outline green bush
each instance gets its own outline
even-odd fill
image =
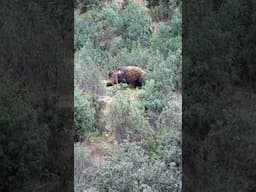
[[[77,165],[81,162],[76,181],[76,190],[104,191],[133,192],[143,191],[152,192],[176,191],[181,189],[181,106],[176,106],[172,98],[174,90],[181,88],[181,19],[180,8],[177,8],[179,0],[165,1],[150,1],[149,12],[140,5],[130,1],[126,1],[121,9],[117,10],[113,2],[108,2],[106,6],[98,6],[90,9],[76,20],[77,29],[75,35],[76,42],[75,71],[75,84],[87,93],[84,106],[88,110],[82,112],[88,113],[87,118],[93,120],[91,128],[87,133],[104,129],[99,121],[103,105],[97,99],[97,95],[105,95],[105,91],[110,91],[114,96],[104,117],[106,122],[110,122],[109,126],[113,129],[114,139],[119,142],[118,149],[113,151],[98,167],[94,167],[88,163],[82,152],[77,154]],[[134,65],[141,67],[147,71],[146,84],[139,92],[139,99],[132,100],[126,94],[129,89],[125,91],[118,86],[106,89],[102,83],[103,77],[107,78],[107,73],[111,71],[116,67]],[[156,31],[152,31],[152,21],[150,15],[153,11],[160,21],[165,20]],[[79,118],[86,117],[82,114]],[[168,17],[169,23],[165,22]]]
[[[90,132],[95,131],[95,114],[96,112],[94,108],[93,108],[88,95],[87,95],[83,92],[77,87],[75,87],[75,91],[74,104],[74,114],[75,134],[75,141],[77,141],[82,140],[86,138]]]
[[[104,54],[98,49],[94,49],[92,44],[88,42],[87,46],[82,48],[82,49],[75,54],[75,67],[74,71],[75,81],[75,85],[79,86],[82,89],[91,95],[102,95],[104,92],[104,86],[105,86],[102,81],[103,80],[103,76],[101,71],[100,70],[100,66],[103,65],[104,61],[105,61]]]
[[[96,42],[97,38],[103,35],[103,31],[102,26],[95,22],[95,10],[87,12],[83,17],[82,17],[75,15],[74,20],[74,47],[76,51],[82,48],[82,47],[86,47],[88,45],[88,41],[93,43]]]
[[[148,139],[152,136],[152,131],[143,116],[143,112],[138,102],[132,101],[128,98],[123,95],[119,95],[111,105],[111,107],[109,113],[109,119],[111,120],[113,128],[114,128],[116,140],[120,143],[124,141],[124,140],[133,141],[140,141]]]
[[[96,172],[95,185],[98,191],[115,191],[124,192],[129,191],[133,192],[142,191],[152,191],[157,192],[174,191],[178,189],[180,184],[181,176],[181,145],[176,142],[166,143],[167,147],[162,150],[163,156],[161,161],[151,161],[147,156],[142,148],[134,144],[129,143],[123,146],[109,158],[98,168]],[[177,152],[176,148],[180,148]],[[179,157],[176,159],[177,155]]]
[[[101,134],[102,134],[103,131],[105,127],[105,124],[103,120],[102,122],[103,110],[105,106],[105,105],[104,101],[99,100],[98,97],[92,97],[91,100],[92,107],[95,109],[95,115],[94,113],[95,123],[95,130]]]
[[[181,82],[181,52],[177,51],[176,53],[170,52],[169,56],[165,59],[160,55],[158,54],[153,57],[157,58],[159,57],[159,59],[154,60],[152,59],[150,64],[151,68],[152,71],[149,72],[148,77],[149,78],[154,80],[157,86],[158,90],[158,92],[165,93],[165,94],[179,87],[177,87]]]
[[[160,113],[164,107],[168,105],[168,101],[170,100],[173,90],[180,88],[181,84],[181,54],[178,50],[176,54],[173,53],[165,59],[161,54],[157,53],[152,55],[150,61],[149,65],[146,84],[139,96],[146,108],[154,112]]]
[[[155,80],[150,79],[152,80],[148,80],[145,86],[139,96],[139,97],[144,104],[146,109],[150,111],[152,111],[156,113],[160,113],[167,104],[167,103],[169,99],[166,95],[162,95],[160,91],[159,93],[159,89]]]
[[[181,0],[162,0],[158,1],[154,0],[148,0],[147,8],[148,6],[150,9],[150,14],[153,20],[158,22],[161,21],[166,20],[172,18],[172,17],[174,13],[176,8],[181,5]]]
[[[158,32],[153,35],[152,34],[151,42],[151,46],[152,50],[161,52],[164,56],[164,57],[168,57],[170,55],[170,51],[172,51],[174,52],[181,48],[181,42],[182,44],[181,37],[182,36],[178,35],[173,37],[171,37],[170,27],[160,24],[159,32]]]
[[[119,22],[119,15],[118,15],[116,10],[115,10],[114,6],[109,5],[101,8],[98,7],[94,9],[92,9],[88,11],[84,14],[82,16],[76,15],[74,20],[75,30],[74,37],[75,41],[74,46],[75,46],[75,50],[78,50],[85,46],[88,46],[88,41],[93,43],[94,48],[95,47],[100,47],[103,49],[107,47],[100,44],[106,41],[110,38],[112,37],[108,37],[108,33],[112,33],[112,36],[115,37],[115,30]]]
[[[152,20],[159,22],[160,21],[164,19],[167,19],[170,15],[169,16],[170,12],[170,11],[168,7],[169,6],[161,5],[163,4],[156,6],[152,8],[151,7],[150,14],[152,18]]]
[[[170,74],[170,87],[171,87],[176,90],[179,89],[181,89],[182,85],[182,60],[181,49],[179,49],[175,52],[170,52],[168,57],[167,58],[165,62],[167,66],[168,64],[170,68],[169,72]],[[167,84],[168,86],[168,83]]]
[[[173,91],[181,88],[182,84],[182,68],[181,45],[181,27],[180,6],[175,11],[172,21],[174,21],[174,28],[171,26],[160,25],[159,32],[152,35],[151,42],[151,56],[149,60],[148,67],[147,82],[140,97],[144,103],[146,108],[151,112],[151,117],[155,113],[159,114],[168,103],[168,97],[171,97]]]
[[[134,144],[130,144],[123,147],[114,153],[113,156],[106,160],[104,164],[100,166],[96,173],[97,173],[95,184],[98,191],[116,191],[120,192],[131,191],[138,191],[142,190],[143,174],[143,166],[146,166],[148,162],[148,158],[144,154],[143,150],[139,147]]]
[[[157,114],[151,111],[147,114],[148,117],[153,119],[155,123],[154,127],[157,134],[153,140],[150,140],[143,145],[146,150],[146,154],[150,156],[150,158],[154,159],[158,159],[162,156],[161,153],[162,147],[166,145],[165,140],[173,138],[174,140],[178,140],[181,141],[182,125],[182,109],[181,102],[176,99],[171,99],[171,97],[167,103],[167,106],[165,106],[160,114]]]
[[[158,118],[157,125],[160,135],[167,135],[172,134],[170,135],[175,136],[181,138],[182,126],[182,108],[181,103],[173,100],[171,100],[161,113]]]
[[[160,23],[159,29],[160,30],[153,34],[152,33],[151,44],[153,46],[151,46],[154,51],[158,51],[161,52],[166,58],[169,54],[170,56],[170,51],[175,52],[180,49],[181,49],[182,45],[181,35],[182,31],[181,20],[182,20],[181,15],[181,11],[179,6],[175,11],[173,16],[170,22],[171,22],[171,25],[166,25],[162,23]]]
[[[159,192],[172,191],[181,191],[182,164],[182,154],[181,137],[174,137],[170,135],[167,135],[164,139],[159,146],[159,160],[153,161],[152,166],[153,167],[149,169],[145,169],[145,175],[144,175],[147,185],[151,187],[151,190]]]
[[[130,52],[129,49],[125,48],[118,50],[118,53],[109,61],[115,66],[126,66],[133,65],[146,69],[147,66],[150,58],[150,53],[148,49],[145,49],[141,47],[137,47],[136,45]]]
[[[170,104],[173,100],[173,93],[171,85],[169,88],[165,85],[161,85],[161,80],[160,83],[152,79],[149,80],[148,80],[145,86],[139,95],[139,99],[144,105],[146,113],[146,116],[151,125],[156,129],[154,130],[159,130],[159,128],[157,124],[158,118],[159,120],[159,115],[165,111],[169,108]]]
[[[100,24],[105,30],[110,28],[114,29],[118,23],[119,17],[118,13],[115,7],[111,5],[107,5],[101,8],[96,14],[96,20],[97,24]]]
[[[172,36],[181,36],[182,34],[182,9],[181,11],[182,7],[181,4],[174,10],[174,14],[171,19],[171,32]]]
[[[79,146],[75,146],[74,149],[74,190],[75,192],[79,192],[83,189],[84,189],[88,186],[89,186],[92,181],[91,181],[93,178],[93,167],[90,161],[89,160],[89,154],[83,147]]]
[[[134,41],[140,42],[140,43],[144,45],[147,44],[148,40],[150,36],[150,32],[151,18],[141,6],[135,3],[129,3],[129,4],[120,14],[120,19],[119,23],[117,27],[117,31],[127,43],[131,46]]]

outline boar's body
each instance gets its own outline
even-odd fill
[[[114,71],[110,73],[109,74],[109,81],[107,84],[107,86],[112,86],[115,84],[121,83],[125,83],[129,85],[131,85],[135,87],[141,87],[145,82],[145,74],[146,72],[139,67],[133,66],[127,66],[123,67],[120,67],[118,68]]]

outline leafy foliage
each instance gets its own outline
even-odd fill
[[[139,43],[145,44],[148,40],[150,36],[150,31],[151,19],[146,13],[138,4],[134,3],[131,3],[121,12],[120,17],[120,22],[118,28],[117,27],[117,32],[121,34],[122,38],[125,39],[128,44],[131,45],[133,41],[137,41]]]
[[[147,77],[148,81],[143,91],[140,96],[145,105],[148,110],[153,112],[160,113],[167,104],[172,94],[172,90],[179,89],[181,88],[182,76],[182,69],[181,46],[181,26],[179,23],[181,23],[180,7],[176,7],[175,15],[172,18],[171,22],[174,21],[173,23],[178,23],[173,27],[166,26],[162,24],[160,26],[159,32],[152,35],[151,41],[152,43],[151,49],[154,50],[150,57],[148,66],[149,70]]]
[[[134,144],[125,145],[102,164],[97,171],[95,183],[96,187],[98,191],[118,191],[122,192],[127,191],[154,191],[158,192],[167,191],[174,191],[178,189],[181,175],[181,171],[178,164],[178,168],[173,155],[175,152],[178,157],[179,155],[177,163],[181,164],[180,163],[180,153],[176,153],[173,147],[167,148],[162,151],[163,157],[162,155],[163,160],[159,161],[152,162],[146,155],[142,148]]]
[[[75,130],[75,140],[78,141],[83,139],[86,138],[86,133],[87,135],[90,131],[94,131],[95,129],[95,110],[92,106],[90,102],[89,97],[78,88],[75,88],[75,95],[74,114],[75,120],[74,118]]]
[[[92,95],[98,94],[99,95],[103,94],[104,92],[102,81],[102,74],[99,68],[101,64],[101,62],[103,66],[104,58],[104,54],[96,49],[91,48],[92,44],[88,42],[87,46],[82,48],[75,56],[75,66],[74,73],[76,78],[75,79],[75,85],[79,86],[82,90],[85,90]]]
[[[150,8],[150,14],[153,20],[158,22],[163,20],[170,19],[173,15],[173,11],[174,13],[175,8],[181,4],[181,1],[179,0],[147,0],[148,3],[147,6],[148,7]]]
[[[88,159],[88,153],[83,148],[79,146],[75,146],[74,149],[74,191],[77,192],[81,191],[85,186],[89,185],[89,182],[91,182],[90,171],[92,171],[92,167],[91,163]]]
[[[102,142],[117,142],[117,148],[110,152],[98,166],[88,165],[89,158],[78,153],[77,162],[84,171],[79,170],[76,179],[76,190],[87,189],[91,191],[124,191],[146,191],[150,192],[175,191],[181,189],[181,107],[174,103],[174,91],[181,89],[181,7],[179,1],[168,1],[151,2],[150,10],[133,1],[126,1],[120,6],[114,1],[109,1],[103,6],[94,6],[80,16],[76,15],[75,38],[76,55],[75,60],[75,86],[86,92],[86,97],[82,96],[79,100],[85,100],[84,109],[87,108],[86,113],[92,110],[94,115],[88,116],[87,120],[93,118],[93,129],[88,129],[90,134],[102,124],[97,122],[100,118],[100,112],[104,112],[103,119],[107,126],[105,132],[106,136]],[[140,90],[127,89],[120,84],[110,88],[104,88],[103,79],[107,79],[108,73],[119,66],[127,66],[130,65],[138,66],[146,71],[146,85]],[[106,106],[103,111],[100,103],[96,98],[102,95],[102,100],[106,100]],[[160,8],[156,15],[157,19],[151,15],[154,8]],[[138,92],[138,97],[134,95],[129,92]],[[151,21],[158,21],[157,25]],[[80,118],[87,116],[83,114]]]
[[[129,100],[129,99],[122,95],[120,95],[111,106],[111,108],[109,112],[112,125],[115,130],[115,136],[118,142],[122,142],[123,140],[127,140],[131,142],[135,141],[139,141],[143,140],[148,139],[152,136],[152,131],[142,115],[143,113],[139,105],[139,104],[134,101]]]

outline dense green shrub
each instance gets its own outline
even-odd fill
[[[143,150],[139,147],[133,144],[129,144],[122,148],[117,151],[111,158],[107,159],[103,165],[98,169],[96,173],[97,173],[95,183],[98,191],[117,191],[121,192],[130,191],[140,191],[142,186],[143,172],[143,165],[147,166],[148,158],[144,154]]]
[[[152,166],[152,168],[145,172],[147,174],[146,178],[148,178],[147,182],[152,184],[155,188],[156,191],[174,191],[181,188],[181,173],[182,169],[181,160],[182,158],[181,153],[182,151],[181,144],[182,136],[181,138],[182,130],[182,107],[179,102],[172,100],[168,105],[159,116],[157,122],[157,135],[155,139],[150,141],[144,146],[146,154],[149,155],[150,159],[154,159],[156,160]],[[167,179],[169,176],[169,180]]]
[[[76,20],[78,26],[75,36],[76,40],[75,75],[75,85],[78,86],[88,94],[86,98],[87,108],[86,113],[92,110],[94,115],[88,116],[93,119],[92,128],[89,132],[104,128],[99,121],[103,105],[96,99],[98,95],[105,95],[109,91],[114,95],[109,108],[105,112],[104,121],[109,122],[114,134],[114,140],[119,142],[118,148],[97,167],[88,164],[88,157],[83,157],[83,151],[77,152],[77,166],[81,162],[76,179],[76,190],[88,190],[98,192],[111,191],[125,192],[129,191],[160,192],[181,190],[181,106],[177,107],[172,98],[174,90],[181,88],[181,16],[180,11],[177,7],[178,1],[155,1],[147,7],[158,10],[156,14],[162,22],[159,29],[152,30],[152,21],[149,10],[144,9],[141,5],[130,1],[125,1],[120,11],[115,7],[114,2],[108,2],[106,6],[97,6],[88,10]],[[111,88],[105,89],[102,79],[107,77],[107,73],[117,66],[126,66],[135,65],[141,67],[147,71],[146,84],[139,92],[139,99],[132,99],[127,95],[130,91],[117,85]]]
[[[165,142],[160,151],[160,156],[159,160],[153,160],[149,159],[144,150],[139,146],[134,143],[125,143],[110,156],[106,158],[102,164],[97,167],[87,167],[91,164],[85,160],[89,158],[84,156],[85,151],[75,149],[75,153],[77,154],[77,163],[75,168],[81,168],[76,172],[81,173],[75,177],[77,177],[76,187],[77,191],[79,188],[88,189],[94,189],[95,192],[104,191],[118,191],[122,192],[131,191],[137,192],[138,191],[152,191],[156,192],[181,190],[181,141],[175,138],[169,137],[165,141]],[[84,165],[79,163],[84,162]]]
[[[109,50],[109,53],[113,56],[117,55],[120,51],[121,50],[125,48],[126,48],[127,45],[124,40],[121,36],[118,36],[114,38],[110,46],[108,52]]]
[[[115,33],[114,33],[116,28],[119,24],[119,16],[116,11],[114,6],[109,5],[101,8],[99,8],[91,9],[81,16],[75,14],[74,24],[75,26],[75,30],[74,37],[75,41],[74,45],[76,50],[79,50],[81,47],[86,46],[88,41],[93,42],[93,46],[104,48],[106,48],[106,42],[111,40],[115,37]]]
[[[162,110],[166,105],[169,99],[166,95],[162,95],[161,92],[159,92],[156,81],[151,79],[152,80],[148,80],[143,90],[140,94],[139,97],[142,101],[144,104],[146,109],[153,112],[160,113]]]
[[[82,140],[86,138],[90,132],[95,131],[95,109],[93,108],[88,95],[87,95],[83,92],[77,87],[75,87],[74,104],[74,114],[75,134],[75,141],[77,141]]]
[[[143,112],[138,102],[134,101],[132,101],[124,95],[118,95],[114,102],[111,104],[111,108],[109,112],[109,118],[111,121],[115,132],[115,136],[118,142],[120,143],[124,141],[124,140],[133,141],[141,141],[147,139],[149,139],[152,135],[152,131],[143,116]]]
[[[168,148],[166,146],[162,151],[162,156],[160,161],[151,161],[147,156],[142,148],[134,144],[126,144],[122,147],[109,158],[97,169],[96,176],[95,185],[98,191],[118,191],[122,192],[129,191],[133,192],[142,191],[152,191],[157,192],[174,191],[178,189],[180,184],[181,174],[181,147],[180,143],[173,142],[165,143]]]
[[[147,189],[150,189],[150,191],[162,192],[169,191],[176,191],[181,190],[181,145],[176,143],[172,140],[173,144],[171,143],[165,143],[167,146],[171,144],[173,145],[168,149],[163,150],[164,156],[161,160],[156,161],[150,168],[144,170],[144,174],[145,182],[144,186],[147,186]]]
[[[181,87],[181,79],[182,81],[181,74],[182,76],[181,69],[181,55],[179,51],[175,54],[171,54],[166,59],[160,54],[156,54],[151,57],[149,68],[149,71],[147,75],[147,81],[145,86],[143,90],[140,94],[140,98],[144,103],[146,108],[154,112],[160,113],[164,107],[168,105],[168,101],[171,99],[172,91]]]
[[[152,8],[151,7],[150,14],[151,16],[153,21],[158,21],[158,22],[164,19],[168,19],[170,13],[169,11],[169,7],[161,4],[161,5],[156,6]]]
[[[171,24],[172,28],[170,29],[171,31],[172,36],[181,36],[182,34],[182,9],[181,11],[182,7],[180,3],[179,6],[175,9],[174,10],[174,14],[171,19]]]
[[[75,85],[77,85],[91,95],[96,95],[96,94],[100,95],[104,93],[104,85],[102,81],[103,79],[102,74],[100,70],[100,65],[103,65],[104,61],[104,53],[98,49],[94,49],[92,43],[88,42],[86,47],[84,47],[79,51],[76,53],[75,58],[75,67],[74,71],[75,79],[74,77],[75,83]]]
[[[155,117],[155,113],[158,114],[167,106],[173,91],[181,88],[182,84],[182,68],[181,45],[181,22],[180,7],[176,8],[175,13],[172,19],[174,27],[172,26],[166,26],[162,24],[160,26],[159,32],[153,34],[151,40],[151,56],[149,60],[148,66],[147,82],[140,96],[146,108],[149,112],[151,117]]]
[[[99,98],[97,97],[91,97],[91,102],[92,106],[95,110],[94,119],[95,117],[95,130],[101,134],[104,130],[105,123],[104,122],[102,119],[103,114],[103,110],[105,106],[105,105],[104,101],[99,100]]]
[[[96,13],[96,22],[104,27],[103,28],[103,29],[107,29],[116,27],[117,23],[118,25],[119,16],[117,11],[115,7],[115,6],[110,5],[106,5]]]
[[[127,191],[127,190],[136,192],[139,191],[153,191],[160,192],[181,190],[181,106],[176,103],[169,103],[174,108],[166,108],[164,112],[162,112],[159,118],[159,129],[162,129],[158,136],[157,145],[155,145],[155,149],[156,153],[153,159],[150,152],[151,149],[147,146],[144,146],[145,149],[133,143],[124,143],[109,157],[98,167],[93,170],[88,168],[84,173],[80,183],[85,183],[89,181],[84,188],[86,189],[94,185],[94,191]],[[172,122],[170,126],[168,122]],[[151,143],[156,142],[152,140]]]
[[[166,57],[171,54],[168,52],[172,51],[174,52],[181,48],[181,43],[182,43],[180,34],[171,38],[169,37],[171,36],[170,27],[160,24],[159,32],[153,35],[152,34],[151,43],[152,46],[151,46],[154,51],[158,51],[160,52]]]
[[[89,155],[88,153],[83,147],[79,146],[75,146],[74,149],[74,190],[75,192],[79,192],[83,189],[90,185],[91,181],[92,177],[93,179],[93,173],[92,175],[93,169],[93,167],[90,161],[89,160]]]
[[[167,105],[160,114],[156,114],[152,112],[154,116],[155,126],[155,130],[157,134],[153,140],[150,140],[143,145],[146,150],[146,154],[150,156],[150,158],[155,159],[159,159],[163,155],[161,155],[163,148],[166,144],[166,139],[171,140],[181,141],[182,125],[182,110],[181,101],[177,101],[177,99],[170,99],[170,100]],[[146,115],[152,118],[152,114],[151,115],[150,113]]]
[[[129,49],[125,48],[118,50],[118,52],[115,56],[111,58],[110,62],[115,66],[126,66],[133,65],[141,67],[141,68],[146,70],[150,57],[150,53],[148,49],[144,49],[141,47],[137,47],[136,45],[130,52]]]
[[[173,16],[171,20],[170,19],[171,25],[169,25],[171,26],[160,23],[159,29],[160,30],[153,34],[152,33],[151,42],[151,46],[154,51],[158,51],[161,52],[166,58],[168,55],[172,55],[168,52],[172,51],[174,52],[181,48],[182,41],[181,40],[181,35],[182,30],[181,23],[182,18],[181,17],[181,6],[177,7]]]
[[[158,118],[157,125],[160,135],[166,135],[171,134],[172,136],[181,137],[182,127],[182,108],[181,103],[174,100],[171,100],[161,113]]]
[[[98,100],[98,98],[89,96],[88,94],[82,91],[79,87],[75,86],[75,95],[74,100],[75,98],[75,103],[74,107],[75,111],[74,116],[75,114],[75,122],[74,120],[75,126],[75,141],[82,140],[86,138],[87,138],[89,133],[95,132],[102,133],[104,124],[100,121],[100,119],[102,115],[102,110],[104,106],[104,105],[103,101]]]
[[[169,69],[170,75],[170,84],[173,89],[178,90],[176,89],[181,89],[182,85],[182,60],[181,49],[179,49],[175,52],[170,52],[168,57],[166,59],[165,63],[168,64],[169,64],[170,70]]]
[[[151,18],[141,6],[135,3],[129,3],[129,4],[120,14],[120,19],[119,24],[117,27],[117,31],[127,43],[131,46],[134,41],[136,42],[136,41],[146,45],[150,36],[150,32]]]
[[[161,55],[157,54],[153,56],[156,58],[152,58],[150,62],[150,66],[151,70],[149,74],[148,73],[148,78],[153,79],[155,82],[157,86],[159,92],[163,93],[167,93],[174,89],[179,88],[178,85],[181,84],[181,52],[177,50],[176,54],[175,52],[170,52],[170,54],[165,60]]]
[[[148,0],[147,8],[148,6],[150,9],[150,14],[153,20],[158,22],[161,21],[170,19],[173,15],[175,11],[176,7],[180,6],[181,4],[181,0],[158,0],[160,1],[154,0]]]
[[[89,11],[82,17],[75,15],[74,20],[74,46],[75,50],[78,50],[82,48],[83,47],[88,46],[88,41],[91,42],[96,42],[96,39],[102,35],[103,33],[103,31],[102,26],[95,22],[95,11]]]

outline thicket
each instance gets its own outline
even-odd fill
[[[97,98],[90,97],[90,96],[79,88],[75,86],[74,95],[74,115],[75,133],[74,138],[75,136],[75,141],[82,141],[90,136],[90,133],[101,133],[103,130],[103,126],[99,121],[101,114],[102,107],[104,106],[102,102],[98,101]]]
[[[89,188],[96,191],[172,191],[181,190],[181,106],[177,106],[173,101],[174,91],[181,89],[182,84],[181,63],[181,1],[166,2],[162,1],[156,4],[149,2],[148,9],[133,1],[126,1],[121,8],[116,7],[115,1],[103,4],[99,4],[90,8],[80,15],[75,14],[75,86],[79,87],[80,93],[75,110],[80,108],[87,109],[84,115],[77,110],[79,121],[78,126],[83,124],[88,126],[89,133],[83,134],[88,135],[94,130],[92,122],[99,120],[100,116],[96,117],[91,114],[98,114],[91,102],[94,97],[97,103],[98,96],[106,96],[106,90],[104,80],[108,78],[108,73],[118,66],[136,65],[142,68],[147,72],[146,79],[146,84],[141,90],[137,99],[133,100],[118,86],[113,87],[112,91],[114,95],[113,100],[105,118],[110,123],[113,130],[113,137],[119,144],[120,149],[112,152],[109,158],[105,159],[99,167],[90,167],[87,172],[79,172],[79,181],[75,184],[82,186],[76,189]],[[152,15],[153,8],[157,6],[167,6],[171,14],[157,13],[156,17]],[[153,22],[157,21],[157,26]]]
[[[169,24],[160,23],[159,30],[150,34],[150,18],[145,10],[141,6],[131,2],[126,8],[119,11],[112,4],[102,8],[99,7],[89,10],[81,16],[75,16],[75,47],[77,51],[75,62],[75,82],[83,89],[90,92],[92,90],[102,90],[101,80],[107,77],[108,72],[114,69],[114,67],[128,65],[136,65],[141,67],[148,72],[147,78],[150,82],[143,97],[145,102],[150,101],[147,107],[155,111],[159,110],[149,105],[155,102],[163,102],[156,106],[161,111],[166,102],[163,101],[163,95],[169,94],[173,90],[181,88],[181,5],[175,7],[173,16],[169,20]],[[90,78],[94,79],[93,83]]]
[[[131,191],[172,191],[181,190],[181,120],[182,109],[180,103],[170,102],[168,106],[161,113],[157,118],[156,129],[152,130],[148,123],[143,116],[141,105],[136,101],[129,100],[122,95],[120,95],[115,102],[109,112],[112,125],[115,129],[115,133],[116,140],[120,142],[119,149],[112,152],[111,156],[104,159],[102,164],[97,167],[92,166],[84,155],[85,153],[79,148],[75,147],[76,163],[75,169],[79,172],[75,175],[76,180],[75,185],[77,190],[91,188],[94,192],[103,191]]]
[[[129,100],[128,96],[122,95],[118,95],[116,99],[111,106],[109,113],[109,117],[108,117],[111,122],[111,126],[115,127],[115,132],[114,132],[116,140],[120,143],[124,141],[135,142],[133,141],[141,142],[148,139],[152,138],[153,133],[148,123],[145,119],[143,115],[143,109],[138,102]]]
[[[168,136],[162,141],[165,144],[158,148],[159,155],[159,159],[152,160],[147,154],[146,150],[134,143],[125,143],[99,166],[96,168],[91,166],[88,162],[86,163],[84,158],[81,159],[81,153],[79,153],[79,148],[77,148],[76,169],[81,168],[87,165],[87,169],[85,171],[77,170],[78,172],[76,176],[79,180],[75,183],[77,187],[77,191],[82,188],[86,188],[91,187],[95,192],[102,191],[117,191],[124,192],[128,190],[131,191],[156,191],[156,192],[181,190],[181,141],[176,137],[177,138]],[[81,164],[83,161],[85,164]]]
[[[157,22],[161,21],[165,21],[171,18],[175,9],[175,7],[179,5],[182,2],[179,0],[148,0],[147,3],[147,7],[150,8],[150,14],[154,22],[155,21]]]
[[[89,156],[88,152],[84,150],[81,146],[76,146],[74,149],[74,190],[76,192],[81,191],[81,189],[83,189],[87,187],[91,184],[92,176],[94,174],[92,174],[94,170],[92,169],[93,167],[90,161],[88,160]]]
[[[181,180],[181,169],[180,165],[181,145],[172,140],[173,143],[165,143],[165,147],[161,151],[161,159],[154,161],[150,160],[142,148],[134,144],[126,144],[119,149],[116,153],[104,162],[96,172],[95,183],[96,189],[99,191],[118,191],[122,192],[127,191],[154,191],[158,192],[163,191],[174,191],[180,189],[179,185]]]

